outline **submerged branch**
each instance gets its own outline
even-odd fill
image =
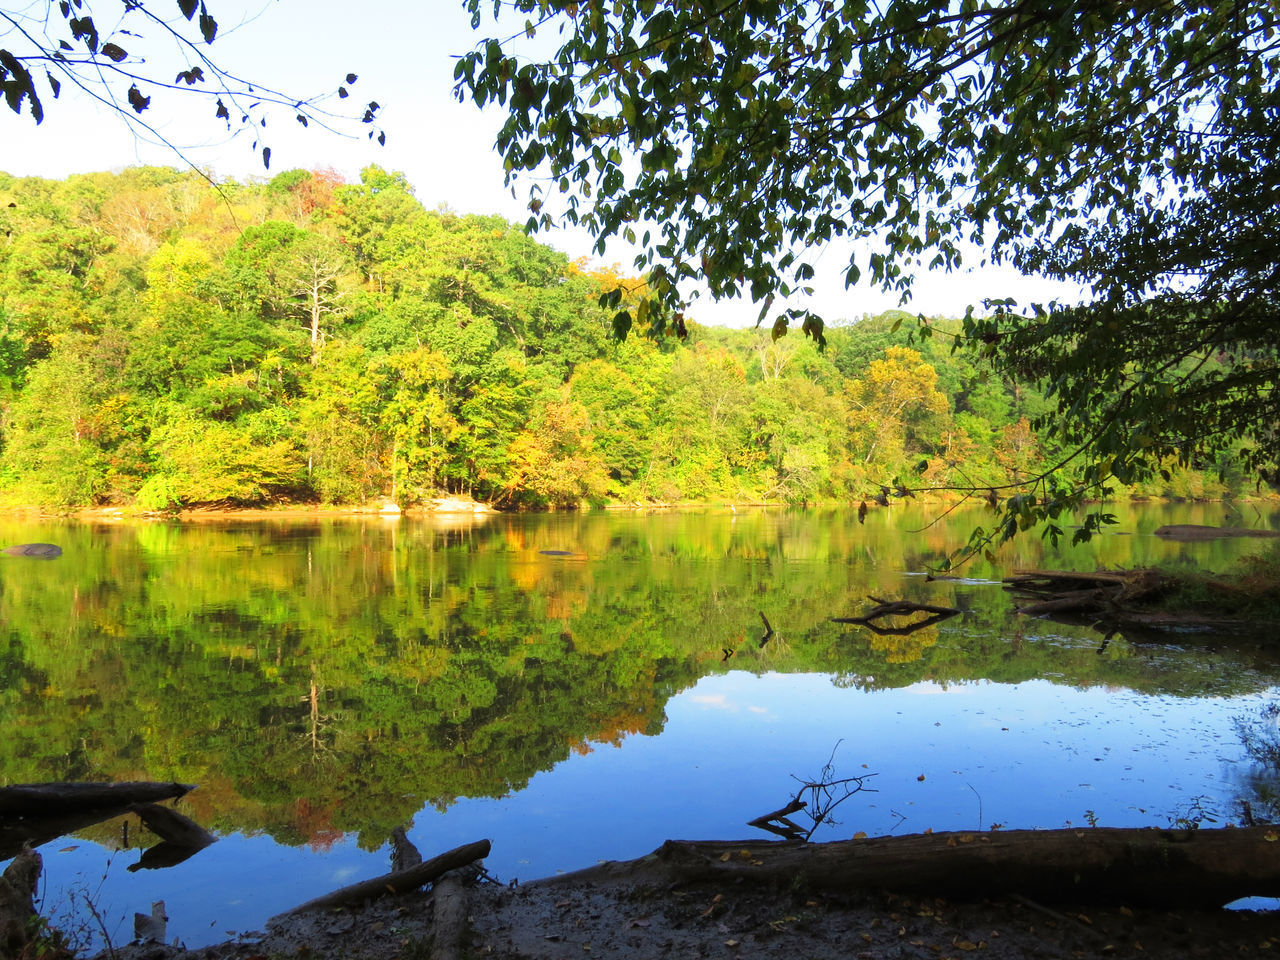
[[[831,622],[862,625],[879,635],[908,635],[960,614],[962,611],[957,608],[926,604],[903,600],[890,601],[871,596],[868,597],[878,604],[864,615],[856,617],[833,617]],[[927,618],[900,626],[884,626],[875,622],[883,617],[898,616],[921,612],[931,614]]]

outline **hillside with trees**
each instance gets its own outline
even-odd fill
[[[0,400],[3,404],[0,497],[7,505],[114,506],[146,511],[291,503],[358,504],[388,499],[408,507],[445,494],[469,495],[504,508],[556,508],[611,503],[872,501],[888,486],[980,488],[1032,478],[1053,466],[1060,451],[1034,424],[1052,408],[1037,390],[994,374],[974,352],[953,352],[948,320],[934,319],[935,336],[912,343],[905,313],[832,324],[823,350],[810,338],[673,323],[660,338],[613,339],[619,289],[640,309],[649,294],[642,282],[546,248],[503,219],[424,209],[402,175],[369,166],[355,184],[327,171],[288,170],[262,182],[212,184],[196,173],[146,167],[53,180],[0,176]],[[1195,470],[1175,467],[1129,492],[1150,496],[1215,497],[1253,489],[1226,455]]]

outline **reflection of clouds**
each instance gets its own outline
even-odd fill
[[[775,712],[767,707],[754,705],[742,706],[722,694],[696,694],[689,697],[690,702],[706,707],[734,713],[745,711],[754,714],[771,717],[776,716]]]
[[[342,867],[335,870],[332,878],[336,881],[344,881],[356,875],[361,869],[357,866],[354,865],[346,867]]]
[[[959,685],[945,687],[935,683],[929,682],[918,683],[902,688],[903,693],[920,696],[931,696],[952,694],[958,691]]]
[[[725,696],[720,694],[702,694],[698,695],[693,695],[689,698],[691,702],[705,706],[734,711],[738,708],[729,702]]]

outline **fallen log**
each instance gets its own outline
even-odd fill
[[[435,884],[432,891],[433,911],[432,946],[431,960],[460,960],[463,954],[463,944],[468,926],[469,895],[460,871],[450,871]]]
[[[858,839],[819,844],[788,841],[691,842],[670,840],[648,857],[626,862],[611,862],[574,873],[532,882],[532,886],[572,884],[594,880],[644,880],[666,884],[705,881],[798,884],[813,890],[844,891],[868,889],[970,900],[1018,894],[1042,902],[1216,908],[1244,896],[1280,896],[1280,831],[1267,827],[1187,831],[1105,828],[941,833]]]
[[[1179,524],[1160,527],[1154,531],[1154,535],[1163,539],[1184,542],[1229,538],[1251,537],[1256,538],[1273,538],[1280,537],[1280,531],[1242,527],[1219,527],[1190,524]]]
[[[0,861],[7,860],[17,855],[25,845],[35,848],[58,838],[127,813],[127,807],[103,807],[45,817],[29,816],[16,817],[0,816]]]
[[[1096,609],[1107,600],[1110,594],[1102,589],[1087,589],[1065,592],[1048,599],[1016,608],[1017,613],[1030,616],[1039,616],[1052,613],[1060,613]]]
[[[137,814],[144,823],[162,840],[178,847],[201,849],[215,842],[217,837],[191,819],[169,808],[153,803],[134,803],[129,806],[130,811]]]
[[[492,843],[486,839],[461,846],[410,868],[353,884],[306,902],[273,918],[268,922],[306,912],[358,905],[380,896],[409,892],[437,879],[449,871],[487,857]]]
[[[194,788],[192,784],[143,782],[110,783],[78,782],[16,785],[0,788],[0,817],[36,816],[47,817],[57,814],[103,807],[126,807],[132,803],[145,803],[181,797]]]

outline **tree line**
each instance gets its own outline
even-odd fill
[[[650,294],[643,281],[560,254],[500,218],[425,209],[403,175],[371,166],[352,184],[330,171],[290,170],[263,181],[211,183],[198,174],[159,167],[79,175],[61,181],[0,175],[0,495],[7,503],[67,507],[107,504],[154,512],[204,505],[359,504],[386,498],[408,507],[444,494],[464,494],[510,509],[683,501],[775,502],[868,501],[902,488],[997,485],[1043,474],[1061,453],[1052,437],[1031,427],[1053,409],[1039,390],[996,373],[974,352],[952,352],[947,320],[933,319],[934,336],[912,343],[913,318],[895,312],[831,325],[825,343],[758,330],[683,325],[683,333],[618,341],[611,335],[618,306],[642,309]],[[1219,461],[1170,469],[1128,489],[1137,495],[1211,497],[1241,491],[1248,480],[1225,454]]]

